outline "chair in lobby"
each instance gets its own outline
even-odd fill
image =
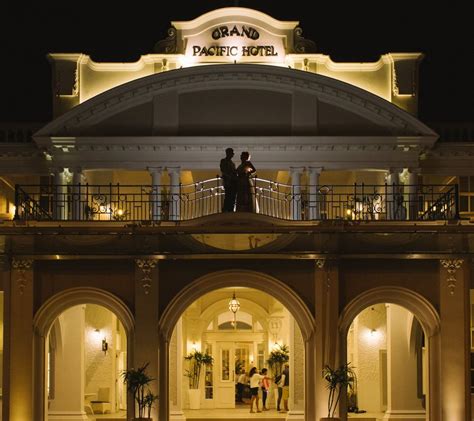
[[[94,413],[96,414],[99,413],[103,414],[107,412],[110,413],[112,412],[112,406],[110,400],[110,387],[102,387],[98,389],[97,400],[91,400],[90,403]]]

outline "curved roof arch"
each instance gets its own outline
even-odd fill
[[[109,90],[79,105],[50,123],[36,133],[35,138],[59,136],[81,136],[83,130],[99,126],[109,119],[152,101],[155,96],[172,92],[185,93],[196,92],[200,93],[226,89],[280,93],[291,95],[309,95],[337,110],[342,110],[385,130],[391,135],[400,136],[424,136],[432,138],[438,137],[433,131],[413,116],[387,101],[371,93],[341,81],[317,74],[282,67],[252,64],[227,64],[183,68],[156,74],[132,81]]]

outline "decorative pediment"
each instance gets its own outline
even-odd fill
[[[200,66],[165,72],[142,78],[109,90],[76,107],[41,129],[35,136],[35,140],[65,136],[94,136],[231,135],[266,135],[384,136],[424,137],[432,143],[438,138],[434,132],[414,117],[384,99],[346,83],[320,75],[281,67],[241,64]]]

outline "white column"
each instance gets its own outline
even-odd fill
[[[152,192],[150,193],[151,209],[151,220],[156,221],[161,220],[162,199],[161,184],[162,167],[148,167],[148,171],[150,172],[152,179]]]
[[[322,168],[318,167],[308,167],[309,178],[308,193],[308,211],[309,213],[307,219],[316,220],[321,218],[321,210],[318,193],[319,179]]]
[[[181,317],[177,322],[170,345],[169,366],[170,364],[170,388],[169,386],[170,394],[170,420],[181,421],[186,419],[182,410],[183,406],[182,393],[182,386],[183,379],[182,367],[183,355],[182,319]]]
[[[301,220],[302,216],[301,209],[302,211],[301,200],[301,175],[303,171],[303,167],[290,167],[291,181],[292,191],[291,200],[291,216],[293,220]]]
[[[66,219],[67,211],[67,188],[63,168],[57,168],[53,170],[54,177],[53,196],[53,219],[58,220],[62,220]]]
[[[89,420],[84,410],[85,371],[84,358],[85,307],[82,304],[68,309],[59,316],[59,320],[61,328],[61,344],[56,351],[55,360],[55,393],[48,412],[48,420],[63,421],[70,421]]]
[[[416,220],[418,217],[418,200],[417,195],[419,168],[408,168],[408,184],[406,192],[408,197],[408,218],[411,220]]]
[[[180,194],[180,167],[167,167],[170,179],[170,205],[169,207],[170,211],[169,220],[180,220],[180,199],[181,201]]]
[[[399,195],[397,189],[400,182],[399,176],[400,170],[398,169],[390,169],[390,172],[387,174],[386,179],[387,188],[386,191],[386,219],[391,220],[400,219],[399,210],[399,206],[402,206],[399,202]]]
[[[383,420],[411,421],[426,418],[426,412],[422,405],[421,399],[417,395],[417,362],[416,355],[411,351],[409,330],[412,315],[404,308],[390,303],[387,307],[387,407]]]
[[[83,176],[81,168],[73,168],[72,185],[72,220],[84,220],[84,210],[85,204],[83,201],[83,190],[81,184],[83,184]]]
[[[289,328],[290,326],[290,358],[289,362],[290,370],[290,383],[289,410],[286,420],[305,420],[305,401],[304,390],[305,386],[304,382],[305,366],[304,368],[305,348],[301,332],[295,319],[290,314]]]

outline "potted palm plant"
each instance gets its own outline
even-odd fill
[[[127,390],[133,397],[135,403],[134,412],[134,421],[140,421],[151,420],[151,410],[155,401],[158,399],[158,396],[154,395],[149,388],[149,384],[156,379],[154,379],[145,372],[149,364],[147,363],[137,369],[131,368],[122,372],[121,374],[123,381],[127,386]],[[149,417],[145,417],[147,411]],[[137,406],[138,408],[138,418],[137,415]]]
[[[190,409],[200,409],[200,393],[199,386],[202,368],[204,366],[212,366],[213,362],[213,357],[209,354],[207,352],[203,353],[196,350],[184,357],[189,363],[189,368],[185,370],[185,376],[188,377],[189,383],[189,391],[188,389],[189,397]]]
[[[327,387],[329,391],[328,400],[328,416],[324,418],[321,418],[321,421],[334,421],[340,418],[334,417],[341,395],[342,391],[352,387],[355,378],[355,374],[349,363],[346,363],[335,369],[326,364],[323,370],[323,377],[327,382]]]
[[[278,406],[279,399],[279,395],[281,398],[281,393],[276,386],[280,380],[282,371],[284,366],[289,360],[289,349],[287,345],[282,344],[277,346],[274,350],[270,352],[269,357],[267,360],[267,363],[271,370],[273,375],[274,383],[274,387],[273,391],[275,399]]]

